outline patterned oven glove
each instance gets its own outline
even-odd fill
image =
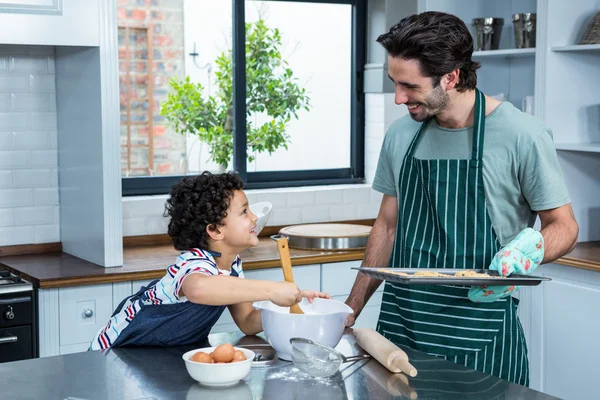
[[[513,273],[525,275],[530,274],[539,266],[543,259],[544,255],[544,241],[541,233],[530,228],[526,228],[496,254],[492,260],[489,269],[497,271],[501,276],[508,276]],[[470,290],[468,296],[471,301],[476,302],[492,302],[504,297],[508,296],[517,291],[519,287],[514,286],[473,286]]]

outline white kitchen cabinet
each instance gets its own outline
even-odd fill
[[[59,297],[60,343],[61,346],[90,342],[99,329],[107,323],[113,311],[112,304],[112,284],[102,284],[77,287],[68,287],[59,289]]]
[[[527,308],[522,315],[529,351],[531,388],[565,399],[589,399],[597,397],[597,387],[596,383],[600,353],[600,343],[597,338],[600,331],[600,272],[554,264],[539,267],[535,272],[553,279],[536,287],[521,289],[521,298]]]
[[[99,46],[99,0],[22,0],[18,2],[0,2],[0,43],[9,44],[19,44],[65,46]],[[117,6],[110,0],[100,0],[114,7]]]

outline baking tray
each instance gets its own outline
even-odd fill
[[[550,278],[538,276],[513,274],[504,278],[500,278],[498,272],[493,270],[478,269],[468,270],[480,273],[485,273],[491,276],[490,278],[484,277],[454,277],[453,275],[459,272],[468,271],[464,269],[420,269],[398,268],[352,268],[368,276],[373,278],[406,284],[448,285],[465,286],[504,286],[508,285],[531,286],[537,286],[543,281],[550,281]],[[416,272],[436,272],[441,274],[450,275],[447,277],[430,277],[412,276]],[[400,276],[391,272],[399,272],[407,274],[411,276]]]

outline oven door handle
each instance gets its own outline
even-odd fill
[[[0,345],[5,344],[14,343],[18,341],[18,337],[17,336],[8,334],[9,335],[4,336],[0,336]]]
[[[31,297],[14,297],[12,298],[6,298],[0,299],[0,305],[3,304],[10,304],[27,302],[31,301]]]

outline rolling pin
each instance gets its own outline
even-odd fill
[[[416,376],[418,371],[410,364],[406,353],[372,328],[355,328],[353,331],[357,344],[391,372],[395,373],[402,372],[412,377]]]
[[[285,281],[288,282],[294,283],[289,246],[287,237],[281,237],[276,240],[280,257],[282,263],[282,267]],[[295,304],[290,307],[290,313],[295,314],[304,314],[304,313],[298,304]]]

